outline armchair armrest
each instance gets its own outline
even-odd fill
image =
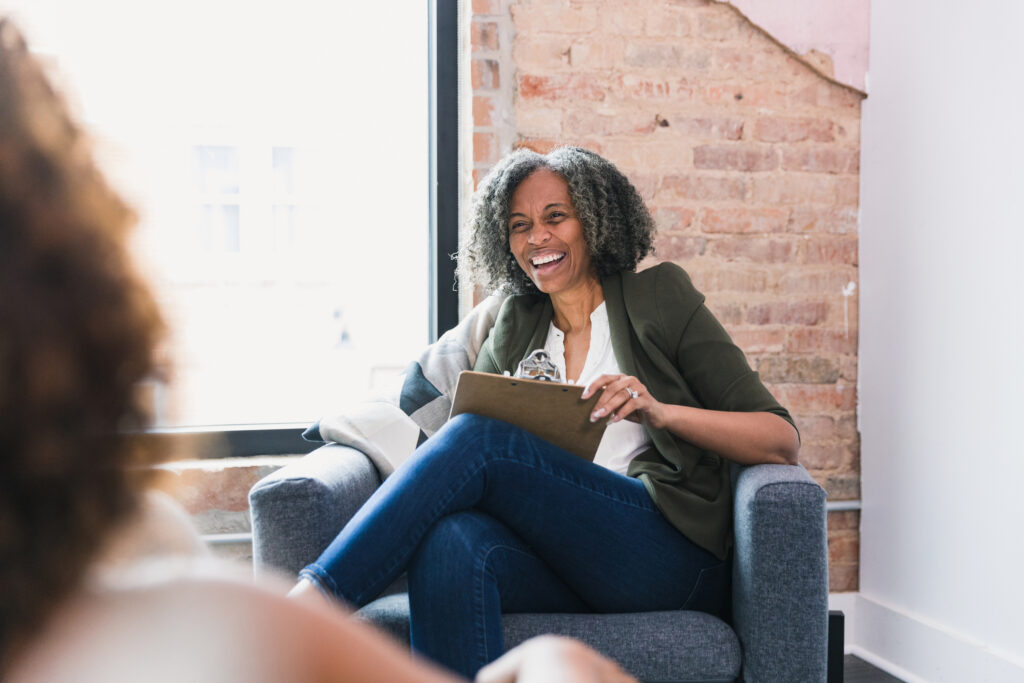
[[[826,513],[826,493],[801,466],[777,465],[760,465],[745,468],[739,473],[735,487],[734,512],[733,625],[743,646],[743,681],[826,681],[827,655],[828,584]]]
[[[285,571],[294,576],[300,569],[316,559],[348,521],[379,485],[380,479],[377,470],[368,458],[357,449],[337,444],[328,444],[260,480],[250,491],[249,498],[253,530],[253,550],[254,568],[257,575],[264,571]]]

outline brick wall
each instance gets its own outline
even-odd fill
[[[719,318],[782,403],[795,415],[802,434],[801,461],[835,501],[859,499],[859,441],[856,426],[859,137],[861,94],[824,77],[724,3],[701,0],[589,0],[584,2],[474,0],[471,33],[475,179],[517,144],[545,152],[557,144],[573,143],[591,148],[612,160],[632,179],[651,208],[659,227],[655,256],[647,264],[670,259],[686,268]],[[831,512],[829,534],[832,591],[857,590],[859,511]]]

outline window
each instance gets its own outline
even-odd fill
[[[167,351],[175,370],[174,382],[154,390],[159,427],[308,422],[358,397],[384,389],[429,340],[431,171],[428,48],[430,4],[410,0],[397,12],[394,3],[321,3],[313,0],[261,3],[185,1],[164,6],[125,0],[6,0],[0,8],[11,13],[27,33],[33,48],[56,67],[77,111],[98,141],[105,169],[140,212],[137,251],[174,331]]]

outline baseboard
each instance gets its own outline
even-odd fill
[[[987,681],[996,682],[1016,680],[1024,681],[1024,663],[1009,653],[997,651],[983,643],[970,639],[920,617],[858,593],[830,594],[830,609],[843,610],[846,621],[845,651],[909,683],[937,683],[971,681]]]

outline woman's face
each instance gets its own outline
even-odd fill
[[[540,168],[521,182],[513,194],[508,222],[509,246],[518,264],[540,291],[550,294],[564,293],[597,280],[580,222],[572,206],[566,181],[551,169]]]

